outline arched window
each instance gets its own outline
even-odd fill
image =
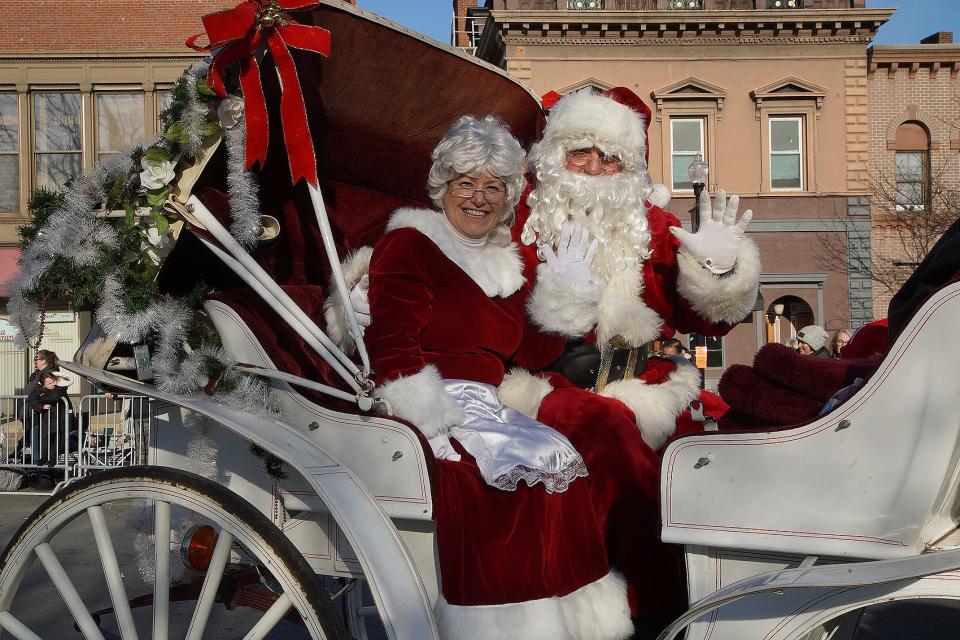
[[[928,188],[930,135],[926,127],[919,122],[910,121],[902,123],[897,129],[895,141],[896,187],[896,205],[899,210],[923,210],[927,202]]]

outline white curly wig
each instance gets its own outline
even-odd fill
[[[494,116],[488,115],[479,118],[466,115],[461,117],[454,123],[434,150],[431,157],[433,161],[428,178],[428,192],[435,205],[442,209],[442,202],[450,182],[461,176],[477,176],[486,171],[503,181],[506,188],[504,207],[498,226],[491,232],[490,239],[498,244],[508,244],[510,240],[510,230],[515,220],[515,209],[526,184],[524,175],[526,154],[517,139],[512,136],[507,126]]]

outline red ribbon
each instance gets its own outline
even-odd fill
[[[247,0],[231,9],[203,16],[202,20],[210,42],[205,49],[218,49],[208,71],[208,85],[220,98],[227,95],[223,77],[224,68],[239,61],[247,131],[246,150],[246,169],[257,163],[262,167],[266,159],[269,139],[269,130],[266,103],[261,83],[259,67],[254,54],[261,42],[265,41],[272,55],[282,83],[281,108],[281,122],[293,183],[303,178],[316,186],[318,182],[316,159],[299,78],[289,47],[326,55],[330,54],[330,32],[320,27],[304,25],[283,19],[268,26],[258,19],[258,11],[270,10],[299,11],[317,7],[317,0]],[[186,43],[195,48],[195,36]]]

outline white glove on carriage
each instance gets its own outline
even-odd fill
[[[597,285],[597,280],[590,269],[594,256],[598,249],[598,239],[589,242],[589,231],[578,224],[566,222],[561,226],[561,233],[556,254],[550,246],[545,244],[540,247],[540,252],[554,273],[565,279],[583,286],[591,287]]]
[[[746,228],[752,218],[752,211],[748,210],[743,213],[739,221],[736,220],[739,204],[739,196],[734,195],[727,201],[725,191],[721,189],[717,192],[712,212],[708,193],[702,193],[699,204],[700,226],[696,233],[690,233],[679,227],[670,227],[670,231],[677,237],[681,244],[681,248],[692,254],[697,261],[714,274],[721,275],[733,269]]]
[[[368,289],[369,285],[369,277],[365,274],[351,290],[349,296],[351,304],[356,313],[361,337],[365,333],[365,328],[371,324],[372,318],[370,312]]]

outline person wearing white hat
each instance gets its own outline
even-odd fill
[[[799,352],[803,355],[811,355],[817,357],[831,358],[832,356],[826,345],[827,340],[829,336],[826,330],[821,325],[809,325],[802,328],[797,334],[798,346]]]

